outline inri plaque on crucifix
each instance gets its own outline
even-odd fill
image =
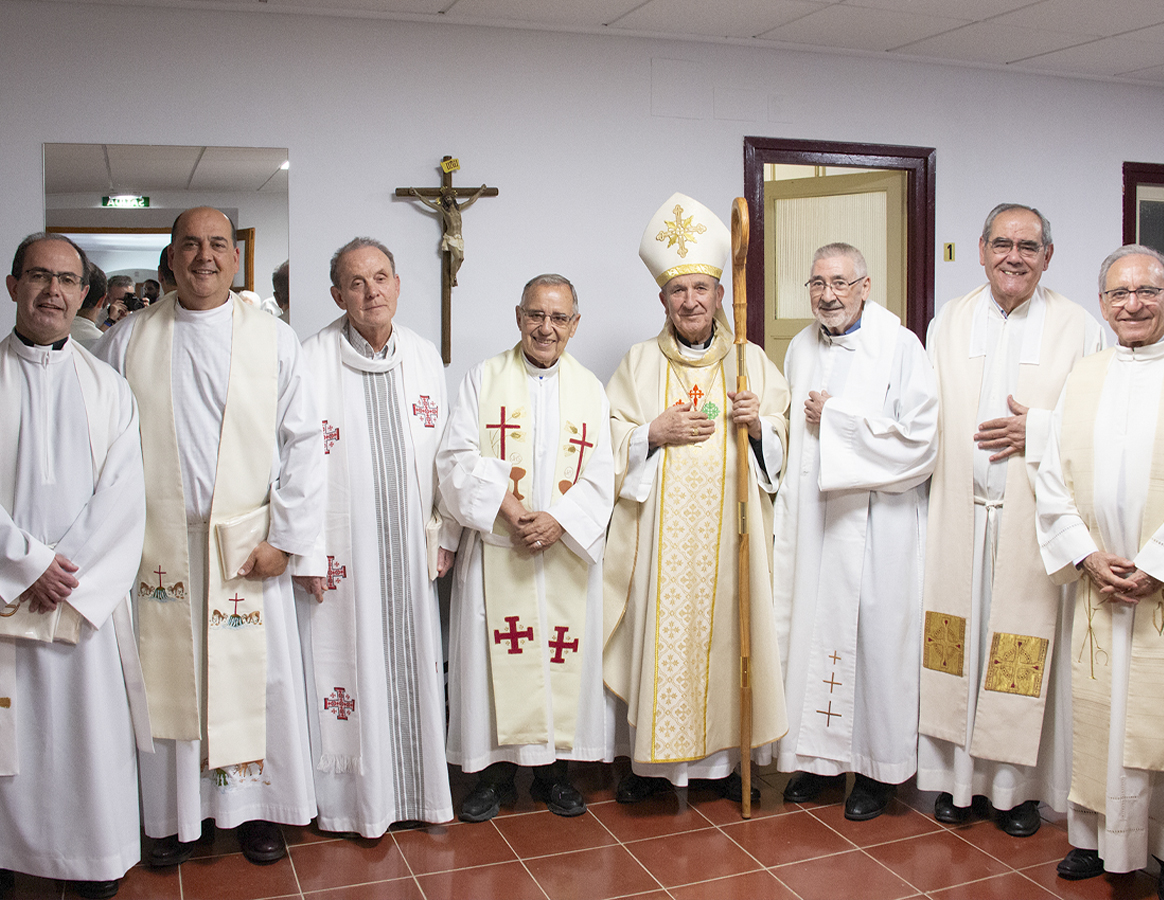
[[[398,187],[394,194],[400,198],[419,200],[440,216],[443,236],[440,247],[442,258],[442,305],[442,339],[441,348],[443,361],[447,366],[451,361],[451,290],[457,283],[457,273],[464,259],[464,240],[462,230],[462,212],[482,197],[496,197],[500,191],[495,187],[488,187],[483,184],[478,188],[452,187],[452,173],[460,168],[458,159],[445,155],[441,163],[441,186],[433,188]],[[466,202],[458,203],[457,198],[462,198]]]

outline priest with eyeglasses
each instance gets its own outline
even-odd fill
[[[938,792],[933,813],[938,821],[956,825],[977,816],[995,816],[997,826],[1013,837],[1030,837],[1040,828],[1039,802],[1064,811],[1069,777],[1069,684],[1066,651],[1071,597],[1050,582],[1040,566],[1035,532],[1034,475],[1047,445],[1053,408],[1068,374],[1080,359],[1103,348],[1100,324],[1085,309],[1039,283],[1055,252],[1049,220],[1034,208],[1005,202],[989,212],[979,242],[979,257],[989,283],[944,305],[929,327],[927,346],[939,385],[939,454],[931,485],[926,553],[917,787]]]
[[[1056,584],[1077,584],[1070,654],[1073,717],[1072,774],[1067,836],[1074,849],[1058,865],[1058,876],[1071,880],[1140,869],[1164,857],[1164,791],[1159,787],[1164,765],[1164,724],[1159,711],[1164,686],[1164,419],[1159,412],[1164,395],[1164,253],[1142,245],[1124,245],[1105,259],[1098,275],[1102,315],[1115,333],[1119,345],[1081,361],[1072,372],[1054,411],[1049,442],[1037,478],[1037,528],[1043,563]],[[1164,876],[1157,875],[1157,894],[1164,899]]]

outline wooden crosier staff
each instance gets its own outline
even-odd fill
[[[750,587],[749,540],[747,518],[749,433],[746,424],[737,427],[737,485],[739,546],[738,569],[738,599],[740,642],[740,731],[742,798],[741,817],[748,820],[751,816],[752,689],[750,682]],[[746,363],[747,325],[747,307],[745,270],[749,232],[748,210],[744,198],[737,197],[733,202],[731,218],[734,340],[737,357],[737,392],[748,390]]]

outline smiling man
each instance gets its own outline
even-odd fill
[[[1065,810],[1069,773],[1068,667],[1059,639],[1071,626],[1060,610],[1069,599],[1048,581],[1039,564],[1034,518],[1033,474],[1048,442],[1051,412],[1069,372],[1079,359],[1102,348],[1100,324],[1081,307],[1039,284],[1054,252],[1049,221],[1033,207],[1002,203],[989,213],[978,244],[988,284],[944,305],[930,326],[927,344],[940,387],[939,454],[931,488],[925,576],[918,787],[938,791],[934,816],[943,823],[959,823],[994,806],[998,826],[1011,836],[1031,836],[1040,828],[1039,801]]]
[[[874,818],[886,810],[895,788],[916,772],[919,647],[927,483],[937,456],[937,388],[932,369],[919,340],[887,309],[869,300],[871,281],[863,254],[850,244],[832,243],[816,250],[807,289],[816,321],[792,339],[783,367],[793,395],[787,474],[776,497],[774,557],[785,566],[775,580],[774,595],[789,714],[789,735],[779,744],[779,769],[796,773],[783,791],[788,802],[812,801],[827,786],[843,787],[846,772],[857,773],[844,809],[846,818],[860,821]]]
[[[240,262],[231,221],[217,209],[201,207],[185,211],[174,221],[168,257],[179,288],[116,326],[96,346],[96,353],[126,375],[140,406],[147,495],[147,529],[135,597],[140,647],[157,752],[140,758],[145,832],[155,840],[146,857],[151,866],[175,865],[188,858],[207,818],[238,833],[242,853],[254,863],[274,862],[286,853],[276,822],[305,825],[317,812],[309,759],[301,656],[288,563],[312,551],[322,519],[322,434],[294,332],[281,321],[245,304],[229,289]]]
[[[141,685],[127,598],[139,565],[146,511],[136,405],[126,381],[68,337],[70,324],[89,287],[85,254],[63,235],[33,234],[18,247],[6,286],[16,305],[16,326],[0,343],[0,539],[0,608],[5,605],[0,649],[0,896],[11,896],[14,870],[46,878],[80,881],[76,888],[83,898],[107,898],[116,895],[119,879],[141,857],[137,773],[129,696],[140,696]],[[149,736],[141,709],[143,749],[149,749]],[[69,640],[61,623],[71,623],[76,630]]]
[[[1164,731],[1158,711],[1164,684],[1159,662],[1164,651],[1164,596],[1164,490],[1158,474],[1164,459],[1164,423],[1159,414],[1164,381],[1164,254],[1147,247],[1128,244],[1109,255],[1099,269],[1100,310],[1117,337],[1118,346],[1080,362],[1072,373],[1054,411],[1051,438],[1037,477],[1038,533],[1044,566],[1057,584],[1078,583],[1071,648],[1074,731],[1068,837],[1074,848],[1058,866],[1059,877],[1077,879],[1144,868],[1151,853],[1159,862],[1164,855],[1159,773],[1164,770]],[[1164,899],[1164,869],[1157,878],[1157,894]]]
[[[534,766],[531,794],[556,814],[569,817],[585,813],[585,799],[568,779],[567,760],[602,760],[605,750],[601,671],[602,555],[613,495],[608,405],[600,381],[565,351],[579,324],[577,293],[562,275],[544,274],[527,282],[515,315],[521,338],[517,346],[474,367],[464,379],[437,460],[442,501],[466,530],[459,555],[451,606],[448,761],[481,775],[460,809],[462,821],[483,822],[517,800],[514,782],[517,766]]]
[[[309,697],[308,712],[321,829],[378,838],[395,822],[410,820],[437,823],[452,819],[452,804],[444,751],[445,711],[441,635],[435,578],[451,566],[460,528],[448,520],[442,529],[436,510],[434,457],[448,417],[443,362],[432,343],[394,321],[401,286],[392,253],[380,241],[360,236],[337,250],[330,263],[331,297],[344,314],[303,344],[322,420],[324,445],[319,448],[328,483],[326,523],[310,569],[316,577],[298,577],[300,624]]]
[[[701,203],[677,192],[655,212],[643,233],[639,253],[659,288],[666,319],[659,336],[632,347],[609,382],[617,496],[606,557],[604,678],[614,696],[615,750],[631,757],[632,771],[618,784],[617,800],[633,803],[674,786],[708,787],[723,796],[742,797],[738,773],[740,721],[738,591],[737,470],[747,468],[752,613],[751,674],[754,702],[754,758],[762,765],[772,760],[772,745],[787,729],[771,597],[772,495],[775,491],[784,459],[789,392],[783,376],[757,345],[745,346],[750,391],[736,393],[737,364],[720,281],[732,238],[725,224]],[[751,449],[739,459],[736,436],[738,426],[747,427]]]

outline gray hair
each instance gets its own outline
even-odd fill
[[[126,287],[133,288],[135,284],[132,277],[124,275],[116,275],[108,278],[107,285],[108,289],[120,287]]]
[[[1002,213],[1017,210],[1031,212],[1039,218],[1041,225],[1042,242],[1044,246],[1053,244],[1050,221],[1036,208],[1025,205],[1013,203],[1001,203],[991,210],[985,221],[982,233],[982,239],[985,243],[990,241],[991,229],[996,218]]]
[[[68,244],[77,252],[81,263],[81,284],[88,287],[89,279],[90,261],[83,249],[66,235],[41,231],[28,235],[19,245],[14,255],[11,273],[13,277],[18,279],[23,275],[24,261],[28,250],[33,244],[43,241],[58,241]]]
[[[373,248],[379,250],[388,258],[394,275],[397,273],[393,254],[382,242],[369,237],[356,237],[341,247],[333,254],[330,264],[330,278],[334,287],[339,288],[339,266],[343,256],[350,252],[365,248]]]
[[[1119,248],[1107,256],[1101,264],[1098,281],[1099,293],[1103,294],[1106,288],[1106,279],[1109,271],[1113,264],[1120,259],[1135,255],[1144,255],[1155,259],[1164,270],[1164,254],[1154,248],[1138,244],[1127,244]]]
[[[847,243],[841,242],[835,242],[823,246],[816,250],[811,261],[814,265],[818,260],[841,256],[847,258],[852,262],[858,278],[864,278],[868,276],[868,268],[865,258],[859,249]]]
[[[527,309],[529,298],[535,288],[542,286],[565,286],[569,288],[572,297],[573,309],[573,314],[577,315],[579,311],[579,304],[577,292],[573,284],[561,274],[547,273],[536,276],[528,281],[522,291],[520,305],[521,309]]]

